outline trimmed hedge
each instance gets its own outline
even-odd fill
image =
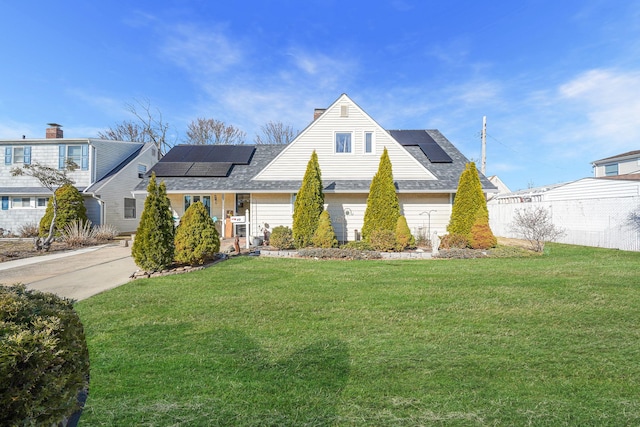
[[[50,426],[61,422],[79,409],[78,392],[88,391],[89,375],[89,356],[83,327],[77,314],[73,308],[73,301],[49,293],[27,290],[24,285],[5,286],[0,284],[0,409],[0,426]]]

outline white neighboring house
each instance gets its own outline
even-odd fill
[[[632,227],[629,222],[629,214],[640,209],[640,180],[624,179],[596,178],[585,178],[572,182],[518,191],[511,193],[498,195],[487,203],[491,228],[496,236],[518,238],[510,229],[517,210],[541,207],[549,211],[554,225],[565,230],[566,234],[557,241],[564,243],[636,251],[640,251],[640,232]]]
[[[598,160],[592,162],[595,177],[618,177],[623,179],[628,178],[640,179],[640,150],[635,150]],[[633,176],[637,174],[637,178]]]
[[[130,191],[143,179],[145,173],[157,163],[158,155],[156,147],[152,144],[94,139],[63,138],[63,133],[60,125],[51,124],[44,139],[32,139],[0,140],[0,156],[4,156],[0,168],[0,227],[6,232],[17,234],[21,226],[32,223],[38,224],[44,213],[51,193],[40,185],[36,179],[28,176],[11,176],[11,169],[35,162],[55,168],[63,168],[68,157],[78,165],[78,169],[68,174],[83,196],[88,217],[94,225],[109,224],[114,226],[122,233],[134,232],[137,228],[143,207],[144,200],[136,200]]]
[[[402,213],[406,218],[412,233],[430,236],[435,230],[442,236],[446,231],[460,175],[469,161],[462,153],[437,130],[385,130],[344,93],[327,109],[316,109],[313,120],[289,145],[190,146],[182,145],[174,147],[151,169],[159,182],[164,181],[176,221],[180,218],[191,203],[201,201],[216,220],[221,236],[246,235],[245,226],[230,222],[230,216],[245,216],[247,209],[252,227],[249,235],[260,238],[264,226],[274,227],[281,225],[291,227],[294,201],[313,151],[317,153],[324,187],[325,207],[329,212],[336,235],[339,241],[357,240],[361,229],[371,180],[377,171],[383,150],[388,150]],[[134,192],[141,200],[145,198],[148,179],[139,184]],[[481,183],[486,193],[497,190],[482,174]]]

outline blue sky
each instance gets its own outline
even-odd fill
[[[480,162],[482,116],[487,116],[487,175],[497,175],[513,190],[592,177],[591,161],[640,148],[640,3],[635,1],[573,0],[465,1],[400,0],[354,1],[174,1],[90,2],[84,1],[36,2],[5,2],[2,9],[0,87],[0,138],[43,137],[47,122],[62,123],[66,137],[95,137],[97,132],[131,117],[126,105],[146,98],[172,127],[171,138],[180,143],[188,123],[198,117],[216,118],[245,130],[250,143],[267,121],[281,121],[300,131],[311,121],[314,108],[327,107],[345,92],[386,129],[438,129],[470,159]]]

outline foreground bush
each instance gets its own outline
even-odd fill
[[[83,198],[78,189],[73,184],[66,184],[56,190],[57,207],[55,218],[55,235],[60,237],[66,225],[74,221],[79,221],[84,222],[88,220],[86,213],[86,208],[84,204]],[[40,221],[39,226],[39,230],[40,236],[47,236],[54,216],[53,197],[50,197],[46,209],[45,214]]]
[[[333,248],[338,247],[338,243],[331,221],[330,215],[328,211],[324,210],[320,216],[318,226],[313,236],[312,242],[313,246],[320,248]]]
[[[175,261],[182,264],[197,265],[202,265],[206,261],[214,258],[220,249],[220,239],[214,223],[203,204],[199,201],[191,204],[184,214],[179,225],[176,230],[175,239]]]
[[[119,235],[119,230],[114,226],[110,224],[103,224],[94,228],[94,237],[99,241],[108,241],[113,240]]]
[[[0,373],[0,426],[49,426],[57,424],[80,408],[77,398],[79,390],[88,390],[89,366],[89,357],[83,327],[72,305],[72,301],[60,298],[52,294],[26,290],[23,285],[13,286],[0,286]]]
[[[84,221],[74,220],[63,227],[62,232],[62,241],[71,247],[76,247],[92,245],[96,243],[95,232],[91,225],[91,221]]]
[[[398,217],[395,233],[396,235],[397,248],[395,248],[399,251],[403,251],[409,248],[415,248],[415,238],[411,233],[406,220],[405,216],[402,215]]]
[[[292,230],[288,227],[284,226],[278,226],[272,229],[270,237],[270,245],[278,249],[291,249],[294,247],[294,243]]]
[[[467,248],[469,244],[468,240],[465,235],[457,234],[446,234],[441,239],[439,249],[460,249]]]
[[[367,239],[372,249],[376,251],[387,252],[392,252],[396,250],[397,244],[396,236],[394,232],[389,230],[378,229],[371,231]]]

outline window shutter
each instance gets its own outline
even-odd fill
[[[9,204],[9,197],[7,196],[2,196],[2,210],[8,210]]]
[[[12,162],[12,147],[5,147],[5,165],[10,165]]]
[[[88,151],[89,146],[87,145],[82,145],[82,150],[81,169],[84,170],[88,170],[88,155],[89,149]]]
[[[29,145],[28,147],[24,147],[24,159],[23,163],[26,164],[30,164],[31,160],[31,148]]]
[[[65,156],[66,158],[66,145],[59,145],[59,169],[64,169],[66,165]]]

